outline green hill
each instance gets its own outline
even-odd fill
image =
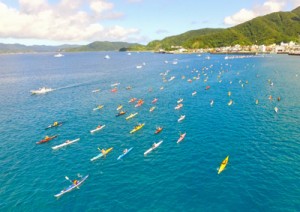
[[[116,42],[100,41],[96,41],[94,42],[89,44],[74,48],[71,48],[63,49],[67,52],[77,52],[96,51],[118,51],[122,50],[124,51],[128,49],[129,47],[133,46],[137,46],[139,45],[134,43],[120,42]]]
[[[168,37],[160,41],[156,40],[149,43],[146,48],[157,50],[161,48],[168,50],[170,50],[172,46],[182,46],[185,48],[205,48],[227,46],[238,44],[242,45],[263,44],[267,45],[275,43],[294,41],[299,41],[300,33],[300,7],[299,7],[290,12],[276,12],[264,16],[258,17],[246,22],[230,28],[224,29],[202,29],[190,31],[176,36]]]

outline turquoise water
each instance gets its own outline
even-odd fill
[[[270,55],[263,57],[238,58],[225,60],[223,55],[212,55],[210,60],[205,59],[205,55],[169,55],[146,53],[134,53],[130,54],[109,52],[111,59],[104,59],[105,53],[81,53],[67,54],[61,58],[55,58],[50,54],[0,55],[0,149],[0,211],[7,211],[215,211],[300,211],[300,180],[300,139],[299,135],[300,117],[300,58],[283,55]],[[57,199],[53,196],[71,184],[64,178],[76,179],[78,173],[90,176],[81,187]],[[115,148],[105,157],[91,163],[90,159],[98,154],[98,147],[106,149],[110,147]],[[45,95],[32,96],[29,91],[45,86],[57,89]],[[51,147],[75,138],[80,138],[79,142],[64,148],[54,151]],[[133,97],[145,99],[145,104],[137,109],[127,101]],[[229,162],[225,170],[218,176],[217,170],[223,159],[230,154]],[[34,144],[45,136],[59,134],[58,138],[41,145]],[[164,140],[161,146],[145,157],[143,153],[159,140]],[[115,118],[116,109],[121,103],[128,114]],[[138,122],[145,123],[144,128],[134,134],[128,134]],[[64,121],[63,126],[47,130],[44,128],[56,121]],[[106,124],[105,129],[92,135],[88,132],[100,124]],[[123,149],[133,147],[132,151],[121,160],[117,160]],[[173,81],[163,82],[160,73],[168,71],[167,80],[172,76],[176,77]],[[183,108],[178,111],[174,109],[179,98],[183,98]],[[180,143],[176,143],[180,132],[187,132],[186,138]],[[120,82],[117,93],[111,93],[111,84]],[[151,100],[158,98],[155,110],[150,114]],[[126,122],[125,117],[134,112],[140,113],[134,118]],[[156,126],[164,126],[163,131],[159,135],[154,135]],[[181,114],[187,115],[182,123],[176,122]],[[99,111],[92,111],[100,103],[105,107]],[[199,74],[201,79],[186,82]],[[231,98],[234,103],[230,106],[226,105]],[[91,93],[96,89],[101,89],[100,93]],[[278,114],[273,110],[276,105],[279,109]],[[126,90],[126,86],[132,86],[132,90]],[[269,95],[274,96],[272,101],[268,100]],[[214,106],[210,106],[210,101],[214,99]],[[259,99],[259,105],[255,104],[255,99]],[[144,64],[140,70],[135,67]],[[232,94],[230,98],[227,94],[229,90]],[[197,91],[196,95],[192,96],[193,91]],[[207,85],[212,88],[205,90]],[[281,101],[276,100],[280,95]]]

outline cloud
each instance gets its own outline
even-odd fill
[[[224,22],[227,25],[236,25],[252,19],[258,16],[260,16],[268,14],[273,12],[277,12],[282,10],[287,3],[289,1],[269,0],[260,5],[257,5],[255,6],[250,10],[244,8],[239,11],[231,16],[225,17]]]
[[[88,41],[101,40],[107,40],[111,41],[124,40],[129,36],[135,36],[139,34],[139,30],[134,28],[125,28],[117,25],[105,26],[102,24],[104,20],[120,18],[123,14],[113,11],[114,5],[108,1],[102,0],[62,0],[56,4],[50,4],[45,0],[19,0],[19,7],[17,8],[10,7],[0,1],[0,38],[34,39],[48,40],[66,42]]]

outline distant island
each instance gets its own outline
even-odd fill
[[[205,52],[221,53],[242,52],[265,52],[290,53],[298,55],[300,51],[300,20],[300,7],[288,12],[277,12],[256,18],[236,26],[224,29],[222,28],[208,28],[189,31],[182,34],[168,37],[161,40],[155,40],[150,42],[146,45],[142,45],[137,43],[98,41],[93,42],[87,45],[72,45],[50,46],[28,46],[17,44],[0,44],[0,53],[36,52],[74,52],[97,51],[155,51],[161,53]]]

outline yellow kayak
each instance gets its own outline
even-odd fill
[[[97,160],[97,159],[102,157],[105,156],[107,155],[105,154],[107,154],[114,149],[112,148],[114,147],[112,147],[108,149],[103,152],[102,152],[96,156],[91,159],[91,161]],[[98,147],[99,151],[102,151],[99,149]]]
[[[219,168],[218,173],[219,174],[224,170],[228,162],[229,158],[229,156],[227,156],[222,162]]]
[[[134,133],[142,128],[145,124],[144,122],[143,124],[137,125],[134,129],[130,131],[130,134]]]

